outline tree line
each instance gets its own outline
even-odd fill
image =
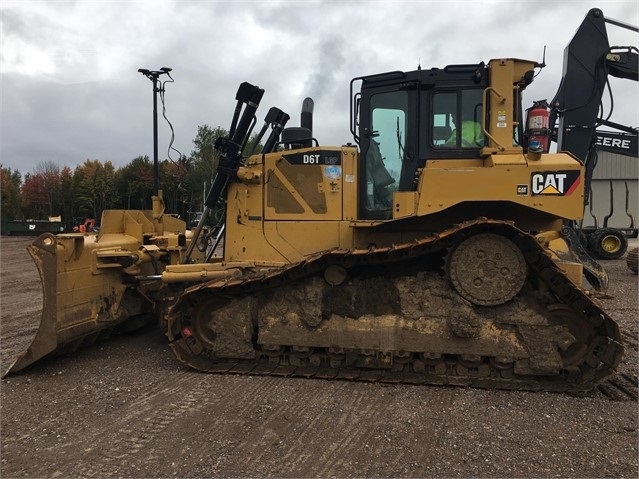
[[[63,222],[68,224],[87,218],[94,218],[99,222],[103,209],[151,209],[151,197],[153,193],[153,161],[147,156],[139,156],[122,167],[116,168],[112,162],[88,159],[74,169],[44,160],[24,176],[18,171],[0,165],[1,217],[3,221],[34,219],[47,219],[51,217],[61,216]],[[201,210],[204,197],[217,167],[219,153],[212,147],[217,137],[228,137],[228,131],[203,125],[198,127],[197,135],[193,141],[193,150],[189,156],[182,155],[176,160],[166,159],[159,162],[159,186],[162,191],[167,213],[179,214],[182,219],[189,220],[195,212]]]

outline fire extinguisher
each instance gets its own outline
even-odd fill
[[[549,127],[549,106],[546,100],[534,101],[532,107],[527,110],[527,118],[525,135],[527,142],[528,150],[535,153],[547,153],[549,150],[551,134]]]

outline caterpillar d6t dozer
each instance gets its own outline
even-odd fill
[[[575,71],[569,59],[560,90],[548,111],[538,102],[524,123],[521,95],[542,63],[509,58],[482,63],[358,77],[351,82],[351,131],[356,143],[338,147],[320,146],[312,134],[312,99],[305,100],[299,127],[285,128],[289,115],[271,107],[258,138],[265,138],[260,152],[244,152],[264,90],[245,82],[240,86],[229,137],[215,143],[221,157],[198,227],[188,231],[183,222],[164,213],[160,192],[154,198],[152,211],[105,210],[98,235],[66,234],[41,236],[29,247],[44,284],[43,321],[32,346],[10,369],[14,372],[55,351],[70,351],[150,314],[156,315],[178,360],[200,371],[283,375],[555,391],[586,391],[614,372],[623,352],[618,326],[582,288],[583,274],[596,288],[606,288],[607,275],[581,248],[571,224],[582,218],[589,171],[586,160],[597,122],[597,107],[607,74],[624,76],[629,63],[636,79],[636,53],[631,49],[610,54],[602,12],[591,10],[565,54],[588,71]],[[209,216],[222,204],[226,215],[214,242],[204,226]],[[562,116],[588,103],[595,105],[593,113],[583,113],[577,129]],[[558,153],[549,153],[556,113],[559,119]]]

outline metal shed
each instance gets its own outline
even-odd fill
[[[591,186],[592,190],[590,204],[586,206],[583,225],[587,227],[602,227],[606,226],[620,229],[637,228],[637,222],[639,218],[639,160],[638,156],[632,156],[599,150],[597,164],[594,170]]]

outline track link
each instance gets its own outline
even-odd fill
[[[614,373],[624,352],[617,324],[560,270],[533,237],[505,222],[480,219],[459,224],[443,232],[393,247],[358,250],[333,250],[309,257],[306,261],[269,271],[244,271],[244,278],[206,283],[189,288],[167,312],[168,338],[177,358],[198,370],[222,373],[261,374],[418,384],[456,385],[489,388],[580,392],[589,391]],[[458,297],[441,276],[446,253],[464,240],[480,234],[495,234],[509,239],[522,252],[529,275],[521,293],[507,304],[493,307],[475,306]],[[448,307],[439,318],[402,317],[387,309],[393,298],[382,301],[378,298],[392,293],[398,289],[398,311],[406,311],[406,296],[414,296],[415,310],[436,296]],[[345,284],[329,290],[336,296],[346,296],[337,304],[359,303],[337,307],[319,293],[327,272],[338,268],[349,276],[364,278],[349,291]],[[439,284],[427,293],[416,291],[415,281],[422,276]],[[410,331],[397,348],[397,331]],[[386,277],[398,275],[390,284]]]

